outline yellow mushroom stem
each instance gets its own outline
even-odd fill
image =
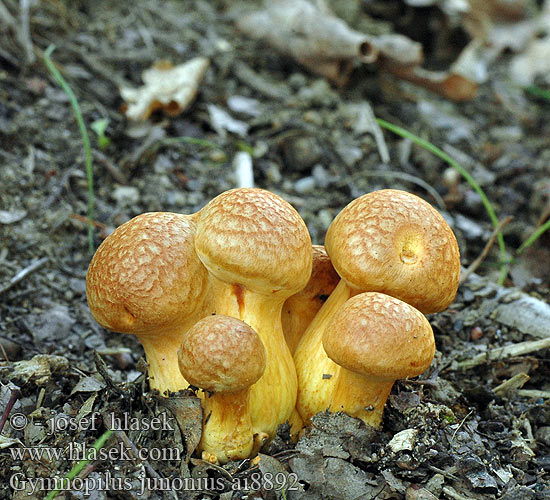
[[[193,315],[192,319],[172,330],[163,330],[159,331],[154,334],[137,334],[136,336],[142,345],[148,365],[149,384],[151,389],[157,389],[162,395],[167,391],[176,392],[188,387],[189,384],[182,375],[178,366],[178,357],[177,352],[181,344],[183,334],[204,315],[199,313]]]
[[[288,298],[283,305],[282,318],[282,325],[285,338],[292,355],[294,355],[301,338],[309,325],[339,282],[340,278],[336,272],[323,246],[312,245],[313,254],[312,269],[310,280],[304,289]]]
[[[332,395],[329,410],[332,412],[338,412],[343,411],[352,416],[360,419],[368,425],[375,426],[379,426],[381,422],[385,404],[393,386],[394,382],[379,378],[373,377],[369,377],[339,367],[340,369]]]
[[[342,280],[341,280],[304,333],[295,353],[294,359],[298,380],[298,394],[296,407],[305,424],[315,414],[328,408],[330,403],[330,396],[336,383],[340,369],[340,367],[327,356],[322,346],[322,338],[325,327],[333,316],[350,297],[357,293],[352,289]]]
[[[248,408],[250,388],[247,388],[239,391],[223,393],[206,394],[202,401],[204,412],[203,434],[198,449],[202,454],[202,458],[207,461],[225,463],[231,460],[248,458],[252,454],[254,446],[254,435],[250,432],[251,424]]]
[[[267,356],[266,368],[262,377],[251,387],[249,409],[254,432],[258,434],[264,433],[273,437],[279,424],[285,422],[290,416],[295,405],[297,393],[297,380],[292,358],[284,337],[280,320],[282,306],[289,294],[286,290],[276,291],[269,295],[264,295],[250,290],[240,285],[232,285],[221,281],[210,273],[209,292],[211,299],[211,312],[234,317],[250,325],[258,334],[265,347]]]

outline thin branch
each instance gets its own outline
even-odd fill
[[[513,217],[509,216],[504,219],[505,220],[500,221],[493,231],[489,239],[480,255],[474,260],[462,275],[459,282],[459,286],[465,283],[470,275],[477,270],[477,269],[486,258],[490,250],[494,244],[498,236],[501,232],[504,227],[512,221]]]
[[[43,257],[30,265],[19,272],[11,279],[9,283],[0,289],[0,295],[8,291],[14,286],[24,280],[29,275],[37,270],[45,264],[49,260],[47,257]]]
[[[404,172],[394,171],[365,171],[360,174],[366,177],[378,177],[395,178],[400,179],[406,182],[410,182],[418,185],[431,195],[441,210],[446,210],[446,205],[444,201],[437,191],[429,184],[419,177]]]
[[[473,357],[471,359],[460,362],[456,365],[456,369],[461,370],[465,370],[473,368],[487,361],[503,360],[512,357],[523,355],[542,350],[543,349],[550,348],[550,338],[546,338],[540,340],[523,342],[509,345],[491,350]]]
[[[522,387],[531,378],[526,373],[520,372],[496,387],[493,391],[496,395],[500,396],[504,396],[511,393],[516,390]]]

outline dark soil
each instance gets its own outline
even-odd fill
[[[502,319],[502,308],[521,308],[526,293],[546,312],[550,295],[550,239],[544,235],[512,264],[504,287],[517,287],[512,297],[496,284],[500,259],[495,247],[447,311],[430,317],[436,335],[437,355],[431,369],[421,379],[396,383],[378,431],[344,415],[319,414],[296,446],[284,427],[256,460],[216,467],[188,454],[197,433],[197,399],[185,393],[166,401],[148,392],[141,346],[133,337],[107,332],[94,321],[85,302],[85,276],[90,257],[87,236],[88,194],[82,142],[69,100],[43,64],[43,51],[52,43],[57,46],[53,58],[79,100],[86,125],[107,118],[109,144],[102,152],[92,131],[94,153],[95,247],[116,227],[139,213],[151,211],[195,212],[217,194],[235,186],[232,161],[237,150],[253,150],[255,185],[277,192],[296,207],[308,225],[314,243],[322,243],[328,224],[347,203],[365,192],[388,187],[414,192],[442,210],[459,239],[463,265],[468,266],[481,252],[493,229],[480,199],[466,182],[454,178],[444,163],[429,152],[385,132],[391,163],[383,164],[373,136],[356,128],[355,109],[368,101],[377,116],[400,125],[446,150],[470,171],[493,202],[499,218],[514,216],[503,232],[511,255],[548,215],[550,192],[550,103],[529,96],[506,80],[507,54],[490,66],[491,77],[471,103],[451,102],[370,66],[356,69],[347,88],[335,88],[261,42],[249,40],[234,28],[231,2],[198,0],[137,2],[29,2],[33,62],[27,59],[17,30],[0,20],[0,259],[0,411],[7,419],[0,437],[0,498],[42,498],[76,463],[68,453],[76,442],[90,446],[105,432],[107,415],[153,418],[167,411],[171,423],[160,430],[130,430],[118,433],[102,449],[116,452],[89,462],[71,488],[57,498],[94,498],[175,498],[434,499],[550,500],[550,351],[543,349],[461,370],[459,362],[496,347],[550,337],[550,323],[531,318],[518,324]],[[195,103],[176,119],[154,114],[145,127],[128,129],[118,85],[141,85],[140,73],[161,58],[181,63],[199,54],[212,60]],[[424,43],[433,67],[450,62],[438,59],[429,43],[441,14],[435,7],[417,12],[391,0],[392,27]],[[245,137],[214,132],[207,107],[210,103],[228,110],[227,99],[236,95],[254,98],[261,112],[258,116],[229,112],[250,126]],[[174,455],[144,459],[116,454],[121,445],[143,449],[172,450]],[[521,372],[531,377],[520,390],[498,391],[497,386]],[[447,40],[449,57],[455,57],[468,38],[459,28]],[[166,137],[198,137],[214,144],[162,143]],[[32,456],[23,447],[62,450],[61,456]],[[9,0],[2,2],[20,24],[20,3]],[[418,180],[434,188],[446,203],[442,208]],[[15,275],[39,261],[31,272],[9,287]],[[56,431],[49,434],[46,422],[59,422]],[[400,446],[391,438],[400,431],[405,443]],[[19,429],[14,414],[27,419]],[[79,427],[64,429],[70,417]],[[188,416],[175,426],[174,414]],[[15,403],[8,418],[10,396]]]

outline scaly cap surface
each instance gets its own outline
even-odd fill
[[[420,198],[404,191],[387,189],[373,192],[356,199],[344,208],[331,224],[326,235],[325,246],[335,268],[350,287],[364,291],[378,291],[401,299],[425,313],[431,313],[443,310],[453,301],[457,291],[460,271],[460,256],[455,236],[445,220],[432,206]]]
[[[191,384],[210,392],[235,392],[251,386],[262,376],[266,365],[266,354],[264,346],[256,332],[244,322],[232,317],[221,315],[212,315],[202,319],[186,332],[182,340],[182,344],[178,352],[179,364],[181,373]]]
[[[366,376],[390,381],[421,374],[430,366],[435,350],[435,344],[431,326],[423,314],[405,302],[381,293],[367,292],[352,297],[339,309],[325,329],[323,336],[323,346],[328,356],[336,363],[346,369]]]
[[[280,197],[266,190],[251,188],[229,190],[216,197],[199,212],[195,245],[196,251],[204,265],[218,278],[225,282],[241,284],[256,292],[269,294],[286,289],[290,294],[300,290],[307,284],[311,272],[312,258],[311,240],[305,223],[293,207]]]
[[[89,307],[96,320],[103,326],[115,332],[144,334],[174,325],[193,312],[202,298],[208,273],[194,252],[194,238],[195,224],[192,216],[162,212],[141,214],[122,225],[106,238],[95,253],[88,270],[86,287]]]

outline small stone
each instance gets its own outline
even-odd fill
[[[437,500],[438,497],[434,495],[429,491],[416,485],[412,485],[406,490],[405,497],[406,500]]]
[[[226,161],[227,157],[224,151],[220,149],[215,149],[210,152],[208,156],[211,161],[215,163],[222,163]]]
[[[321,164],[318,164],[313,167],[312,171],[312,175],[314,178],[318,187],[323,189],[327,188],[331,181],[331,179],[327,171]]]
[[[191,205],[198,205],[203,203],[204,198],[201,192],[189,192],[187,196],[187,202]]]
[[[547,446],[550,447],[550,426],[541,426],[535,433],[535,438]]]
[[[70,333],[72,327],[75,323],[75,319],[72,318],[67,307],[62,305],[54,304],[51,308],[41,313],[34,313],[28,316],[28,319],[34,339],[38,341],[50,340],[56,338],[66,338]]]
[[[170,157],[166,155],[161,154],[157,156],[157,157],[153,167],[154,172],[158,174],[166,174],[172,171],[174,165]]]
[[[463,203],[466,210],[470,213],[477,213],[483,207],[483,203],[481,198],[479,194],[471,190],[467,190],[464,194],[464,201]]]
[[[364,153],[362,149],[358,147],[344,144],[341,144],[336,147],[338,153],[341,157],[347,166],[351,167],[355,165],[357,162],[363,158]]]
[[[445,481],[445,477],[441,474],[436,474],[426,483],[425,488],[438,498],[441,494]]]
[[[136,187],[130,186],[117,186],[112,193],[112,197],[118,204],[126,206],[134,204],[138,202],[140,197],[139,191]]]
[[[318,216],[319,222],[324,229],[326,230],[334,219],[334,215],[333,214],[330,210],[326,209],[323,209],[318,212]]]
[[[395,453],[405,450],[413,451],[414,446],[416,441],[416,437],[418,433],[418,429],[414,429],[406,429],[394,435],[388,444],[388,447]]]
[[[292,190],[293,188],[293,184],[290,180],[286,179],[285,179],[282,184],[281,190],[284,192],[288,192]]]
[[[289,137],[282,145],[282,149],[286,165],[289,170],[301,172],[309,169],[321,160],[322,156],[322,151],[318,142],[314,137],[308,136],[300,136],[296,137]]]
[[[0,336],[0,359],[4,362],[4,352],[8,359],[8,360],[13,361],[19,359],[21,352],[21,346],[14,342],[9,339]]]
[[[175,191],[168,191],[166,194],[166,201],[168,205],[176,206],[181,207],[185,206],[187,200],[185,195],[183,192],[174,190]]]
[[[82,296],[85,294],[86,290],[86,283],[85,279],[75,278],[70,278],[69,283],[69,287],[72,292],[76,295]]]
[[[134,363],[132,356],[129,353],[125,352],[120,352],[113,355],[113,360],[116,367],[122,370],[126,370],[128,367],[133,365]]]
[[[273,183],[277,184],[281,181],[282,177],[282,175],[279,168],[277,164],[271,161],[265,169],[265,174],[268,180]]]
[[[288,83],[294,90],[298,90],[303,87],[307,86],[307,80],[304,74],[300,73],[292,73],[289,77],[288,79]]]
[[[294,183],[294,187],[295,191],[301,194],[310,193],[315,187],[316,183],[314,178],[310,176],[300,179]]]
[[[471,330],[470,336],[473,341],[475,341],[480,340],[483,336],[483,331],[478,325]]]

